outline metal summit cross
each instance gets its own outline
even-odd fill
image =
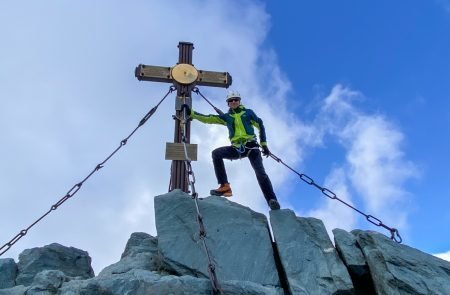
[[[198,70],[192,65],[192,53],[194,48],[193,43],[185,42],[179,42],[178,46],[179,50],[179,59],[177,64],[173,67],[153,66],[140,64],[135,71],[135,75],[138,80],[172,83],[177,90],[177,94],[175,104],[175,109],[176,113],[174,118],[180,118],[182,115],[182,105],[185,103],[192,107],[192,91],[196,85],[228,88],[232,82],[232,78],[228,72],[218,72]],[[172,160],[171,178],[169,190],[180,189],[186,192],[188,191],[188,178],[184,164],[185,157],[182,141],[182,121],[175,119],[174,143],[166,143],[166,160]],[[188,155],[192,160],[196,160],[197,156],[197,145],[190,144],[190,122],[186,122],[186,129],[185,140],[187,144]]]

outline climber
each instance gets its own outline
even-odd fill
[[[263,150],[263,155],[267,157],[270,155],[266,140],[265,128],[261,119],[251,110],[246,108],[240,104],[241,100],[240,94],[236,91],[230,91],[226,98],[229,109],[228,113],[217,115],[205,115],[191,110],[186,106],[188,112],[192,118],[204,123],[226,125],[228,129],[231,146],[220,147],[212,151],[213,163],[216,177],[219,184],[219,188],[211,190],[211,195],[230,197],[232,196],[232,191],[227,176],[223,159],[233,160],[248,157],[256,175],[258,183],[271,210],[278,210],[280,207],[275,194],[270,180],[265,171],[258,142],[253,127],[256,127],[259,131],[260,143]]]

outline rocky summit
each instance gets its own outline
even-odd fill
[[[396,243],[378,232],[356,230],[349,232],[339,229],[333,230],[334,244],[330,239],[321,220],[296,216],[293,211],[286,209],[271,211],[269,221],[264,215],[224,198],[213,196],[198,200],[199,217],[195,202],[189,194],[175,190],[167,194],[155,197],[155,210],[157,238],[144,233],[132,233],[118,262],[106,267],[95,277],[91,265],[91,259],[86,251],[56,244],[26,250],[20,255],[17,263],[11,258],[0,259],[0,295],[36,295],[65,294],[70,295],[177,294],[214,294],[210,277],[211,270],[216,274],[218,283],[217,294],[271,294],[275,295],[296,294],[312,295],[317,294],[423,294],[450,295],[450,263],[410,247]],[[203,221],[205,235],[200,235],[199,219]],[[212,262],[209,266],[208,254]]]

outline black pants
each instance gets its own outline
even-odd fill
[[[258,183],[267,202],[271,199],[277,199],[270,180],[265,171],[262,160],[261,153],[256,142],[249,142],[239,152],[234,146],[226,146],[215,149],[212,153],[214,168],[218,183],[223,184],[228,183],[228,180],[223,159],[233,160],[248,157],[255,172]]]

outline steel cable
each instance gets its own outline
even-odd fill
[[[212,259],[210,251],[206,243],[206,238],[207,236],[205,227],[203,221],[203,217],[200,211],[198,201],[198,194],[195,189],[195,175],[192,169],[191,160],[188,154],[186,143],[186,131],[187,125],[186,106],[184,103],[182,110],[182,117],[180,120],[182,136],[182,141],[184,150],[185,158],[184,162],[186,171],[187,179],[188,183],[191,188],[191,195],[194,200],[197,214],[197,220],[199,228],[199,237],[202,242],[203,247],[206,257],[208,261],[208,272],[213,292],[213,294],[218,294],[223,295],[223,292],[218,281],[217,276],[215,270],[215,266]]]
[[[15,236],[1,247],[0,248],[0,257],[5,253],[16,243],[24,236],[28,233],[29,230],[53,211],[57,209],[65,202],[76,194],[80,190],[82,186],[91,176],[102,168],[103,168],[107,161],[117,153],[122,147],[126,145],[128,141],[140,127],[144,125],[148,120],[156,111],[159,106],[166,98],[169,94],[176,90],[175,86],[170,86],[168,92],[164,96],[140,121],[138,125],[125,139],[121,140],[119,146],[109,155],[100,163],[80,182],[74,185],[63,197],[50,207],[50,209],[30,225],[26,228],[22,230]]]
[[[315,187],[321,191],[323,195],[331,199],[336,200],[342,203],[365,217],[367,221],[379,227],[383,227],[389,231],[391,235],[391,239],[398,243],[402,243],[402,239],[400,235],[398,229],[390,227],[386,225],[379,219],[371,215],[365,213],[351,205],[339,198],[338,198],[336,194],[327,188],[323,187],[319,185],[310,177],[303,173],[300,173],[285,163],[278,157],[271,153],[270,152],[270,157],[279,163],[280,163],[299,176],[300,179],[309,185]]]

